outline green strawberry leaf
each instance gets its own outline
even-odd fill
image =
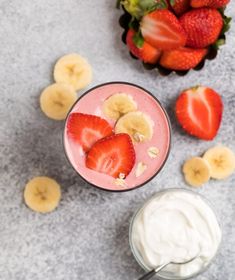
[[[231,26],[231,22],[232,18],[230,17],[228,17],[224,15],[223,19],[224,25],[222,30],[222,34],[224,34],[229,30]]]
[[[221,13],[223,20],[223,27],[220,35],[218,39],[212,46],[213,48],[217,50],[223,45],[227,42],[226,41],[225,33],[230,29],[231,23],[232,18],[231,17],[227,17],[224,13],[225,12],[225,8],[221,8],[217,10]]]
[[[116,5],[120,5],[123,6],[126,11],[131,15],[134,17],[139,20],[145,15],[157,9],[167,9],[167,4],[166,0],[118,0],[118,4]]]
[[[220,40],[219,38],[216,42],[216,43],[213,44],[213,48],[217,49],[218,50],[221,46],[225,44],[225,37],[224,39],[222,38]]]
[[[223,35],[229,30],[231,26],[231,22],[232,18],[231,17],[227,17],[224,12],[225,12],[225,7],[223,8],[218,9],[218,10],[222,16],[223,20],[223,28],[221,32],[221,35]]]
[[[156,4],[152,7],[151,11],[158,9],[158,10],[161,9],[167,9],[168,7],[167,2],[164,0],[156,0],[155,3]]]
[[[170,0],[170,5],[173,6],[175,5],[175,0]]]
[[[128,25],[129,28],[135,30],[137,33],[139,30],[139,23],[133,16]]]
[[[143,47],[144,42],[144,38],[143,38],[141,33],[139,30],[133,37],[133,41],[136,46],[136,47],[141,48]]]
[[[119,9],[120,9],[121,4],[121,0],[117,0],[116,3],[116,8]]]

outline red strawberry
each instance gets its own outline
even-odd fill
[[[208,46],[216,42],[220,34],[223,27],[223,20],[221,15],[216,9],[208,8],[201,8],[195,9],[190,11],[186,13],[180,18],[180,22],[187,34],[187,39],[186,46],[194,48],[203,48]]]
[[[186,131],[190,134],[202,139],[207,140],[212,140],[216,135],[220,126],[223,110],[223,104],[220,96],[212,89],[203,86],[199,86],[187,90],[181,93],[177,100],[176,105],[176,116],[179,122],[185,131]]]
[[[177,15],[181,15],[187,11],[188,9],[189,11],[190,5],[190,0],[171,0],[169,1],[172,8],[176,14]]]
[[[191,7],[196,8],[204,7],[208,7],[209,5],[212,1],[213,0],[190,0],[190,3]]]
[[[160,61],[160,65],[168,69],[175,70],[188,70],[198,65],[205,56],[207,53],[207,49],[195,49],[183,47],[183,48],[178,49],[174,50],[164,51],[161,57]]]
[[[132,169],[135,163],[135,152],[131,138],[128,134],[116,134],[102,139],[94,144],[89,152],[88,152],[86,160],[86,166],[91,169],[101,173],[104,173],[116,178],[122,174],[126,177]]]
[[[149,44],[143,40],[142,39],[141,46],[142,47],[138,47],[136,43],[134,42],[136,33],[133,29],[129,29],[127,34],[126,41],[128,47],[131,53],[138,58],[146,63],[150,63],[153,64],[157,62],[161,54],[161,51],[153,47]]]
[[[231,1],[229,0],[191,0],[191,2],[190,3],[193,8],[208,7],[216,8],[220,8],[225,6]]]
[[[185,32],[179,22],[179,21],[173,13],[168,10],[156,10],[144,16],[140,24],[142,34],[146,42],[150,43],[154,47],[159,49],[166,50],[178,48],[184,46],[186,42],[186,36]]]
[[[68,117],[67,126],[67,132],[68,134],[72,139],[80,144],[85,152],[87,152],[96,141],[107,136],[111,135],[113,132],[112,128],[109,123],[105,120],[97,116],[79,113],[73,113]]]

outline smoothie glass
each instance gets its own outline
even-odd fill
[[[169,155],[171,139],[171,128],[169,119],[166,112],[158,100],[151,93],[139,86],[124,82],[111,82],[109,83],[101,84],[89,90],[82,95],[73,106],[66,119],[63,140],[64,138],[64,147],[66,156],[74,169],[85,181],[94,186],[101,189],[115,192],[120,192],[132,190],[144,185],[155,177],[160,171],[164,165]],[[85,156],[78,144],[74,143],[69,137],[67,131],[67,125],[68,117],[73,113],[81,113],[99,116],[105,119],[114,127],[115,125],[115,121],[109,119],[103,114],[102,109],[103,102],[112,95],[118,93],[124,93],[132,97],[138,106],[137,110],[142,112],[149,116],[154,123],[153,130],[153,135],[152,139],[143,143],[134,144],[136,156],[136,163],[129,175],[125,179],[125,186],[117,185],[113,177],[87,168],[85,165]],[[143,162],[147,167],[143,174],[137,178],[135,171],[139,162]],[[149,148],[155,147],[158,153],[155,158],[151,158],[148,153]]]

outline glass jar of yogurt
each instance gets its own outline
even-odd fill
[[[132,219],[130,226],[129,239],[132,252],[135,258],[142,268],[147,271],[151,270],[165,263],[172,262],[180,263],[185,262],[197,256],[193,261],[186,264],[169,264],[156,275],[161,279],[165,279],[169,280],[178,279],[187,279],[193,277],[202,272],[207,268],[215,256],[221,242],[222,234],[221,229],[214,212],[205,199],[200,195],[191,191],[180,189],[167,189],[167,190],[159,192],[149,200],[137,211]]]

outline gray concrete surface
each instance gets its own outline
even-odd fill
[[[235,24],[229,33],[226,46],[222,48],[216,60],[206,63],[206,67],[200,72],[192,72],[183,78],[172,74],[168,77],[161,77],[155,71],[149,72],[143,69],[140,63],[131,59],[120,39],[122,31],[117,22],[121,12],[115,9],[115,1],[107,0],[94,1],[68,0],[21,0],[0,0],[0,81],[1,85],[0,118],[0,171],[0,279],[7,280],[78,280],[126,280],[137,279],[142,272],[132,256],[128,243],[128,228],[130,219],[134,211],[148,198],[157,191],[170,187],[188,188],[184,182],[180,169],[183,162],[187,157],[200,154],[216,143],[223,143],[235,149]],[[164,169],[157,178],[143,188],[126,193],[108,193],[93,188],[82,181],[75,173],[66,160],[63,151],[61,138],[64,124],[46,118],[39,109],[39,95],[43,88],[52,82],[52,69],[57,58],[70,52],[77,52],[87,57],[94,69],[94,78],[91,87],[107,81],[120,80],[134,82],[153,92],[168,110],[172,122],[173,132],[173,139],[170,157]],[[222,126],[216,139],[212,142],[199,141],[186,135],[175,122],[172,107],[179,91],[196,84],[201,84],[213,87],[223,96],[225,109]],[[223,228],[223,241],[220,252],[207,272],[195,279],[202,280],[235,280],[235,176],[223,181],[211,181],[198,191],[207,197],[214,205]],[[51,214],[41,215],[33,212],[25,206],[22,195],[25,184],[31,178],[38,175],[45,175],[53,177],[62,185],[62,198],[59,208]],[[226,13],[231,15],[235,13],[235,4],[233,0]]]

